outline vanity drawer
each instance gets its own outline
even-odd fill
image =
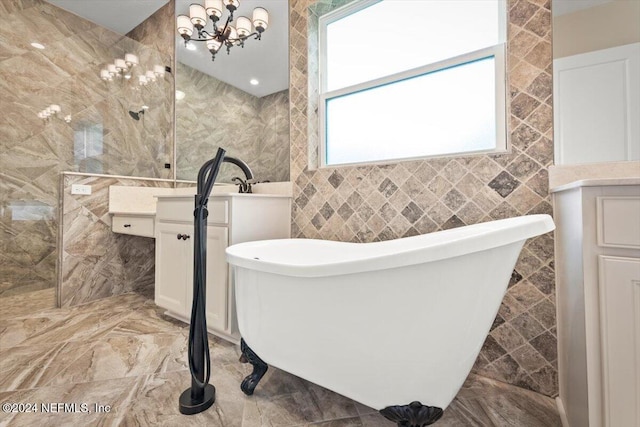
[[[154,216],[139,216],[117,215],[113,215],[112,220],[112,232],[139,236],[148,237],[154,237]]]
[[[640,197],[630,196],[607,196],[605,197],[597,197],[597,242],[599,246],[606,247],[612,247],[640,249]]]
[[[157,205],[157,221],[193,222],[194,208],[194,198],[193,196],[186,198],[159,198]],[[228,224],[228,201],[218,199],[210,198],[207,205],[208,213],[207,223]]]

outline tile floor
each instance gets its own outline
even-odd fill
[[[185,417],[178,412],[178,395],[190,385],[186,353],[188,326],[163,315],[148,296],[131,293],[65,309],[40,308],[28,299],[0,299],[0,403],[76,404],[79,412],[86,403],[89,412],[73,413],[61,411],[56,413],[0,413],[0,426],[110,426],[114,425],[155,426],[223,426],[228,427],[322,425],[334,427],[361,426],[394,426],[374,410],[313,384],[271,367],[251,398],[246,396],[238,389],[242,379],[250,370],[250,366],[238,363],[239,348],[211,336],[212,381],[218,391],[215,405],[204,413]],[[472,374],[437,426],[561,426],[553,399],[522,389],[477,376]],[[111,408],[110,412],[96,412],[95,404]]]

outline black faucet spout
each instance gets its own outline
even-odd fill
[[[224,160],[222,161],[227,162],[234,164],[242,169],[242,170],[245,175],[246,180],[250,180],[255,178],[248,164],[241,160],[240,159],[228,156],[225,156]]]
[[[245,180],[238,177],[235,177],[231,180],[239,184],[239,193],[252,193],[251,183],[253,182],[254,176],[250,168],[247,163],[237,158],[225,156],[223,162],[228,162],[233,164],[239,167],[243,172],[245,176]]]

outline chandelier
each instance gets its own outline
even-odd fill
[[[219,50],[225,45],[228,55],[232,47],[237,46],[244,47],[244,41],[253,36],[259,41],[263,32],[267,29],[269,16],[267,10],[261,7],[256,7],[253,12],[252,20],[244,16],[237,17],[236,26],[231,25],[234,19],[234,13],[238,8],[240,4],[239,0],[205,0],[205,6],[198,4],[191,4],[189,8],[189,16],[180,14],[177,18],[177,31],[185,41],[185,46],[191,41],[206,42],[207,49],[212,53],[212,62]],[[223,11],[223,3],[229,13],[224,26],[219,24]],[[210,31],[205,30],[209,18],[214,28]],[[194,26],[197,31],[197,38],[192,38]],[[252,24],[254,29],[252,33]]]

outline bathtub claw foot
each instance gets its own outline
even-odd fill
[[[241,348],[242,354],[241,361],[244,359],[253,366],[253,372],[244,379],[241,384],[241,390],[247,395],[252,395],[259,382],[267,371],[268,365],[255,354],[242,338],[241,341]]]
[[[443,415],[443,410],[437,407],[427,406],[418,401],[414,401],[408,405],[398,406],[389,406],[379,411],[382,416],[395,423],[400,427],[421,427],[433,424]]]

